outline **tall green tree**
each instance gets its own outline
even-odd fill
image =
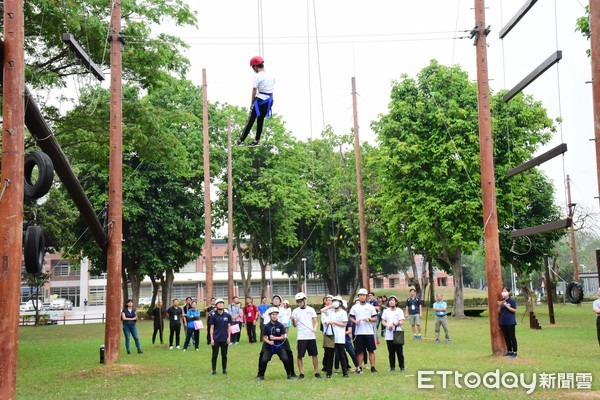
[[[392,244],[400,250],[411,244],[417,252],[425,250],[431,253],[437,264],[453,274],[455,287],[453,316],[463,317],[463,298],[462,255],[470,253],[477,248],[482,236],[482,224],[485,219],[481,214],[480,172],[476,84],[470,81],[468,75],[457,66],[447,67],[433,61],[413,79],[404,75],[401,80],[393,83],[388,113],[372,124],[380,143],[381,152],[377,162],[382,183],[378,198],[382,208],[382,214],[387,222]],[[552,123],[539,103],[526,96],[518,96],[505,106],[518,113],[511,115],[495,112],[501,108],[501,98],[499,94],[492,97],[492,110],[494,133],[500,132],[508,122],[515,133],[510,146],[511,160],[517,163],[525,161],[551,134]],[[497,177],[503,173],[498,168],[508,158],[507,153],[497,152],[502,148],[495,137]],[[499,199],[505,194],[501,185],[498,190]],[[499,201],[499,215],[506,216]]]

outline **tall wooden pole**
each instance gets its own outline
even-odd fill
[[[227,190],[228,196],[228,245],[227,249],[228,255],[228,302],[231,303],[234,295],[233,286],[233,271],[234,267],[233,252],[233,201],[232,178],[232,144],[231,117],[228,120],[228,160],[227,158],[228,170]]]
[[[579,281],[578,264],[575,239],[574,228],[573,224],[571,222],[570,229],[570,244],[572,256],[573,268],[573,278],[575,281]],[[569,210],[573,210],[572,205],[570,185],[570,178],[567,174],[567,184],[568,204]],[[571,217],[573,215],[568,215]],[[578,306],[581,304],[579,302]]]
[[[202,76],[203,112],[203,150],[204,172],[204,203],[205,225],[205,257],[206,291],[206,297],[205,301],[208,303],[213,294],[213,284],[212,253],[211,206],[210,197],[210,169],[209,146],[208,108],[206,73],[206,69],[202,69]]]
[[[589,0],[589,14],[591,56],[593,106],[594,122],[594,132],[596,156],[598,190],[600,194],[600,5],[597,1]],[[600,199],[600,195],[597,197]]]
[[[476,46],[477,66],[478,96],[479,130],[481,162],[481,180],[483,200],[483,212],[486,266],[488,286],[488,300],[490,327],[491,343],[493,355],[501,355],[505,353],[506,347],[499,325],[499,315],[497,311],[497,300],[499,300],[502,287],[502,275],[501,271],[495,184],[493,154],[493,140],[491,126],[487,56],[487,48],[485,14],[485,0],[475,0],[475,14],[477,34]]]
[[[111,66],[111,75],[110,90],[111,94],[110,113],[110,144],[109,167],[109,184],[108,213],[109,211],[107,274],[107,295],[105,337],[105,363],[110,364],[118,361],[120,346],[120,312],[123,304],[122,299],[122,184],[122,81],[122,44],[120,35],[121,27],[121,3],[116,0],[111,2],[110,56]]]
[[[0,315],[0,399],[12,399],[16,397],[16,382],[19,310],[22,254],[24,168],[24,43],[24,23],[23,0],[4,0],[4,55],[3,74],[4,78],[3,89],[2,161],[0,180],[0,294],[1,298]]]
[[[353,110],[354,128],[354,144],[357,182],[357,190],[359,217],[360,240],[361,258],[361,266],[363,287],[368,290],[370,289],[368,257],[367,240],[367,231],[364,210],[364,201],[362,177],[362,168],[360,148],[357,109],[356,88],[355,77],[351,77],[352,89]]]
[[[545,283],[547,298],[550,324],[555,324],[555,318],[553,304],[554,292],[554,288],[551,279],[549,269],[549,260],[548,255],[544,255],[545,279]]]

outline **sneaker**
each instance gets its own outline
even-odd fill
[[[343,374],[343,378],[349,378],[349,376],[346,372],[346,374]]]
[[[188,351],[184,348],[183,351],[184,352]]]
[[[451,343],[450,339],[446,339],[446,344],[450,344]]]
[[[315,373],[314,376],[314,377],[318,379],[322,379],[322,377],[319,373]]]
[[[225,370],[223,370],[223,374],[226,375],[229,373]]]
[[[234,345],[238,345],[239,343],[240,342],[235,342]]]
[[[213,370],[212,373],[213,376],[216,376],[217,374],[216,370]]]
[[[335,370],[334,373],[336,375],[340,374],[339,373],[339,370]]]
[[[327,380],[328,379],[331,379],[332,377],[332,375],[326,375]]]
[[[389,367],[388,372],[395,372],[395,368],[390,368]]]
[[[131,354],[132,353],[128,350],[127,349],[127,354]]]
[[[512,357],[513,353],[512,351],[509,351],[502,356],[504,357]]]
[[[511,358],[515,359],[516,357],[517,359],[517,353],[515,352],[513,352],[511,356]]]
[[[247,146],[250,147],[255,147],[259,146],[259,142],[255,141],[253,141]]]
[[[417,340],[417,336],[415,333],[413,336],[413,340]]]
[[[264,381],[264,376],[257,376],[256,380],[257,379],[259,381]]]
[[[405,370],[404,366],[403,368],[402,366],[400,369],[401,372],[404,372]]]
[[[238,140],[236,143],[237,146],[243,146],[244,143],[242,142],[244,141]]]
[[[434,341],[436,342],[434,343],[439,345],[440,343],[439,339],[437,339]]]
[[[179,351],[180,347],[181,346],[176,346],[176,350],[177,348]]]
[[[374,366],[371,367],[371,372],[373,373],[377,373],[378,372]]]
[[[288,375],[287,378],[288,380],[292,380],[295,378],[291,375]]]
[[[173,346],[171,346],[170,345],[169,350],[173,350]]]
[[[143,354],[143,351],[140,349],[138,349],[138,354]]]
[[[363,372],[362,368],[358,367],[356,370],[357,375],[358,374],[362,374]]]
[[[196,347],[195,351],[199,351],[198,347],[197,349]]]
[[[298,379],[304,379],[304,377],[305,377],[303,373],[300,373],[298,377]]]
[[[420,341],[422,340],[422,336],[420,334],[417,336],[417,340],[421,340]]]

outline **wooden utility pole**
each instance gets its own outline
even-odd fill
[[[228,171],[227,189],[228,197],[228,244],[227,248],[228,258],[228,303],[231,303],[234,295],[233,282],[233,271],[234,267],[233,252],[233,202],[232,179],[232,143],[231,120],[229,117],[228,122],[227,138],[228,136],[228,159],[227,157]]]
[[[361,266],[363,287],[369,291],[370,289],[369,271],[367,241],[367,231],[364,210],[364,201],[362,177],[362,168],[359,135],[359,131],[357,111],[356,86],[355,77],[351,77],[352,89],[353,112],[354,126],[354,144],[357,182],[357,190],[359,217],[360,240],[361,260]]]
[[[213,294],[213,281],[212,258],[212,234],[210,190],[210,169],[209,146],[208,110],[206,72],[206,68],[202,68],[202,75],[203,113],[203,150],[204,172],[204,203],[205,225],[205,260],[204,264],[206,277],[206,290],[205,301],[208,303]]]
[[[485,0],[475,0],[475,14],[476,26],[473,32],[476,37],[477,77],[478,85],[478,100],[479,130],[481,165],[481,180],[483,200],[483,213],[485,248],[488,289],[488,302],[492,351],[494,355],[503,355],[507,349],[499,325],[499,315],[497,309],[497,300],[499,299],[502,287],[502,278],[500,258],[494,167],[493,141],[491,123],[487,58],[487,33],[485,19]]]
[[[118,361],[120,348],[120,312],[123,305],[122,298],[122,197],[122,92],[122,48],[123,42],[121,36],[121,3],[117,0],[111,2],[110,55],[111,78],[110,87],[111,98],[110,109],[110,144],[109,167],[108,222],[107,293],[105,337],[105,364],[111,364]]]
[[[594,119],[594,135],[596,155],[597,177],[599,195],[598,197],[600,200],[600,5],[597,1],[589,0],[589,13],[591,56],[592,78],[593,109]]]
[[[4,62],[2,66],[4,79],[3,87],[2,162],[0,181],[0,291],[1,297],[0,322],[0,399],[12,399],[16,397],[16,382],[20,293],[22,252],[24,176],[24,21],[23,0],[4,0]]]
[[[545,283],[546,289],[547,299],[549,314],[550,324],[555,324],[555,319],[553,306],[554,288],[552,284],[549,269],[549,262],[548,255],[544,255],[545,279]]]
[[[574,226],[572,222],[570,225],[570,244],[572,256],[573,268],[573,277],[574,281],[579,281],[578,266],[576,247],[575,241]],[[569,217],[571,218],[573,217],[572,212],[574,209],[574,205],[571,200],[570,179],[569,175],[567,175],[567,186]],[[579,302],[578,306],[581,304]]]

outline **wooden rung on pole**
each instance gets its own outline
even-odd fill
[[[572,223],[572,219],[567,217],[566,219],[560,220],[545,224],[526,228],[513,230],[511,233],[511,238],[515,238],[549,232],[570,227]]]
[[[528,75],[508,92],[503,96],[503,101],[507,102],[523,90],[530,84],[534,81],[547,70],[556,63],[562,59],[562,51],[558,50],[549,57],[544,61]]]
[[[507,177],[511,177],[541,164],[561,154],[564,154],[567,150],[567,143],[562,143],[554,148],[518,166],[507,171]]]
[[[538,0],[528,0],[515,15],[500,31],[499,35],[500,39],[503,39],[516,25],[535,4],[536,4]]]

